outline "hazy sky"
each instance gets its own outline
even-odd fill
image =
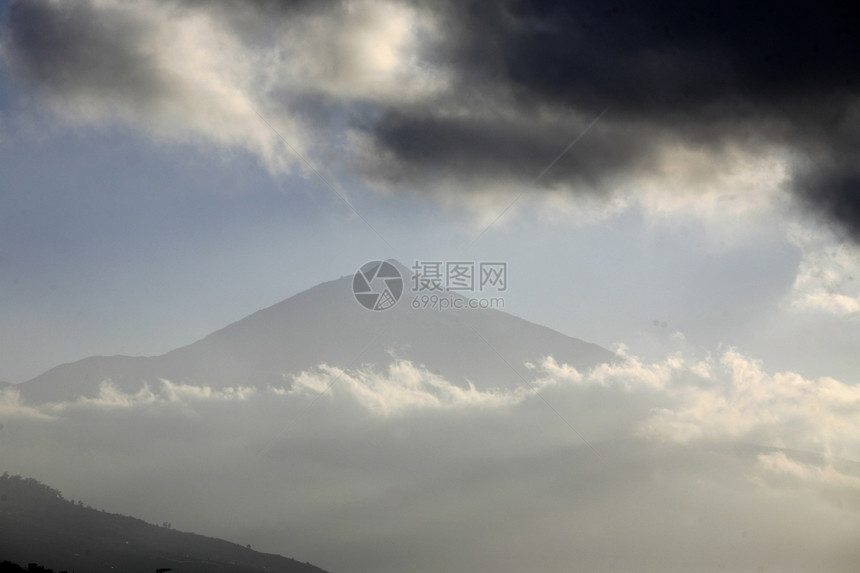
[[[814,374],[856,375],[857,361],[849,356],[860,311],[856,249],[849,240],[857,234],[858,72],[850,55],[858,40],[837,7],[685,5],[580,3],[338,2],[100,2],[3,2],[0,140],[0,379],[21,382],[59,363],[94,354],[156,355],[324,280],[350,273],[367,260],[394,257],[408,265],[417,260],[502,259],[511,265],[507,310],[584,339],[660,353],[676,331],[696,348],[737,345],[779,367],[792,367]]]
[[[792,570],[856,570],[860,499],[857,432],[860,322],[860,44],[848,3],[619,2],[359,0],[350,1],[0,0],[0,379],[22,383],[59,364],[96,354],[158,355],[320,283],[352,273],[367,261],[505,261],[509,269],[504,311],[621,352],[629,360],[591,373],[576,372],[550,360],[532,366],[549,403],[570,416],[599,451],[597,457],[530,393],[464,391],[419,365],[398,361],[386,375],[331,365],[298,376],[292,388],[214,390],[171,383],[132,396],[107,389],[101,397],[30,408],[9,391],[0,392],[5,462],[99,505],[277,551],[338,571],[569,570],[574,559],[586,570]],[[309,411],[314,422],[285,431],[284,422]],[[311,398],[333,380],[327,401]]]

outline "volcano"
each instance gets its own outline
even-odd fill
[[[318,285],[231,324],[194,343],[154,357],[95,356],[59,366],[17,386],[25,403],[35,404],[96,396],[105,381],[126,392],[135,392],[146,384],[157,388],[161,380],[215,388],[234,387],[289,387],[295,375],[323,364],[344,368],[384,369],[395,360],[407,360],[423,366],[455,384],[467,387],[470,383],[479,389],[511,388],[528,383],[536,374],[525,366],[548,356],[581,370],[614,360],[613,352],[492,308],[441,309],[419,305],[409,287],[414,277],[409,269],[393,260],[380,267],[385,274],[396,268],[403,280],[403,291],[394,305],[389,299],[376,310],[366,303],[366,291],[372,287],[362,276],[350,275]],[[464,302],[470,300],[451,291],[438,295]],[[394,277],[384,278],[391,284]]]

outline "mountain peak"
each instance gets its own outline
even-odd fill
[[[385,310],[369,310],[355,294],[355,274],[317,285],[225,327],[192,344],[155,357],[93,357],[58,367],[18,387],[24,399],[30,403],[67,400],[96,395],[105,380],[128,392],[136,392],[144,383],[156,388],[162,379],[200,386],[222,387],[233,386],[278,387],[290,384],[294,376],[323,364],[348,369],[363,367],[384,369],[394,360],[407,360],[432,370],[457,385],[493,388],[516,386],[535,375],[523,366],[547,356],[581,369],[612,360],[615,355],[602,348],[497,310],[485,309],[442,310],[414,305],[414,293],[409,291],[412,271],[396,260],[389,260],[404,283],[397,302]],[[443,296],[458,297],[457,293],[445,292]]]

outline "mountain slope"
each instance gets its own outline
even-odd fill
[[[151,573],[157,568],[171,568],[176,573],[254,573],[271,572],[294,573],[325,573],[322,569],[281,556],[255,552],[248,548],[221,540],[152,525],[135,518],[98,511],[63,499],[59,492],[34,480],[4,474],[0,479],[0,559],[20,563],[37,562],[51,569],[93,573],[142,572]]]
[[[461,387],[473,382],[479,389],[518,386],[535,375],[523,365],[549,355],[582,370],[613,359],[614,354],[604,349],[494,309],[447,311],[411,308],[411,293],[407,290],[395,308],[382,312],[369,311],[359,305],[353,297],[351,275],[319,285],[232,324],[199,341],[157,357],[93,357],[57,367],[18,387],[25,401],[32,403],[65,400],[96,395],[102,381],[109,380],[124,391],[135,392],[144,383],[157,386],[160,380],[216,387],[237,386],[288,386],[294,375],[323,363],[344,368],[366,366],[381,369],[396,358],[422,364]],[[408,284],[407,269],[400,267]]]

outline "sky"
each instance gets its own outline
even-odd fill
[[[510,264],[509,312],[608,347],[620,343],[661,352],[663,335],[678,332],[696,347],[742,346],[774,364],[818,374],[856,375],[856,362],[847,356],[860,307],[856,277],[858,101],[856,68],[850,56],[857,40],[841,5],[682,6],[671,3],[599,5],[586,3],[250,2],[240,7],[218,2],[35,2],[4,2],[2,46],[2,153],[0,379],[21,383],[58,364],[95,354],[153,355],[187,344],[230,322],[328,279],[348,274],[368,260],[396,258],[408,266],[417,260],[500,259]]]
[[[575,376],[547,362],[547,392],[574,408],[582,394],[615,404],[606,433],[649,443],[607,454],[605,468],[583,477],[584,489],[614,508],[602,514],[579,498],[561,505],[593,516],[591,549],[575,546],[595,558],[612,551],[602,531],[626,514],[610,500],[645,491],[683,525],[706,528],[671,498],[674,490],[712,516],[721,500],[740,511],[754,500],[766,505],[758,530],[781,524],[759,549],[743,548],[749,540],[715,517],[717,536],[753,563],[778,553],[779,537],[798,534],[786,519],[813,516],[828,539],[808,538],[811,555],[854,557],[847,540],[857,531],[828,525],[858,503],[856,476],[831,465],[817,466],[776,451],[727,460],[721,451],[750,443],[858,458],[854,390],[860,376],[860,74],[855,13],[847,3],[620,2],[359,0],[343,1],[11,0],[0,6],[0,380],[22,383],[57,365],[93,355],[157,355],[199,339],[221,327],[327,280],[351,274],[368,261],[505,261],[509,269],[504,311],[630,356],[640,368]],[[481,510],[459,514],[464,531],[492,513],[490,493],[522,491],[522,484],[494,474],[489,491],[477,486],[487,466],[460,463],[486,446],[517,476],[531,454],[536,468],[581,474],[585,450],[556,463],[558,442],[532,437],[506,451],[519,427],[503,427],[498,412],[518,411],[525,426],[537,416],[534,402],[516,395],[480,408],[469,424],[457,396],[420,414],[414,429],[350,385],[328,406],[342,415],[322,444],[310,434],[295,437],[303,462],[293,471],[297,480],[322,479],[319,457],[347,460],[355,439],[376,440],[366,459],[385,462],[387,447],[405,455],[402,473],[375,487],[368,467],[355,468],[353,488],[383,503],[363,512],[358,495],[339,509],[289,499],[312,527],[326,529],[328,511],[346,520],[335,530],[364,570],[396,570],[417,554],[429,559],[449,543],[463,564],[477,559],[454,530],[442,534],[432,480],[453,484],[447,504],[475,497]],[[347,561],[326,562],[327,541],[282,524],[249,496],[239,498],[265,514],[262,525],[221,525],[218,534],[253,536],[272,551],[306,550],[316,564],[346,571]],[[236,396],[213,394],[211,406],[187,389],[162,396],[107,397],[108,419],[121,407],[134,409],[145,426],[156,406],[221,412]],[[489,428],[491,438],[460,444],[437,470],[397,440],[407,434],[422,443],[456,425]],[[534,505],[514,500],[509,511],[540,531],[529,547],[554,539],[558,525],[537,518],[562,495],[535,472],[525,482],[542,490]],[[395,501],[417,490],[414,509],[429,517],[402,530],[434,542],[419,549],[397,531]],[[29,412],[31,423],[57,415],[81,424],[100,404],[85,403]],[[105,495],[120,509],[155,512],[87,485],[83,468],[67,484],[81,493]],[[646,553],[647,540],[631,534],[616,567],[622,569]],[[636,470],[628,483],[600,489],[626,458]],[[258,480],[271,487],[286,463],[278,458]],[[215,521],[202,498],[189,524]],[[267,400],[256,396],[243,412],[254,421]],[[373,532],[365,538],[347,531],[367,517]],[[565,551],[548,556],[547,570],[562,569]],[[222,493],[243,476],[230,474],[212,488]],[[397,539],[402,555],[376,545],[388,536]],[[707,439],[713,448],[679,453],[697,439]],[[579,381],[571,391],[552,386],[565,378]],[[629,380],[651,380],[646,389],[629,390]],[[510,543],[520,534],[512,529],[494,532]],[[387,397],[390,378],[370,385]],[[249,442],[271,430],[250,426]],[[170,495],[194,495],[187,482]],[[361,425],[382,412],[383,426]],[[275,530],[297,545],[278,546]],[[690,532],[691,556],[703,538]],[[814,396],[811,405],[799,407],[797,395]],[[418,474],[429,489],[407,486]],[[723,389],[701,390],[701,378]],[[661,478],[655,466],[678,468]],[[181,443],[169,455],[188,455]]]

